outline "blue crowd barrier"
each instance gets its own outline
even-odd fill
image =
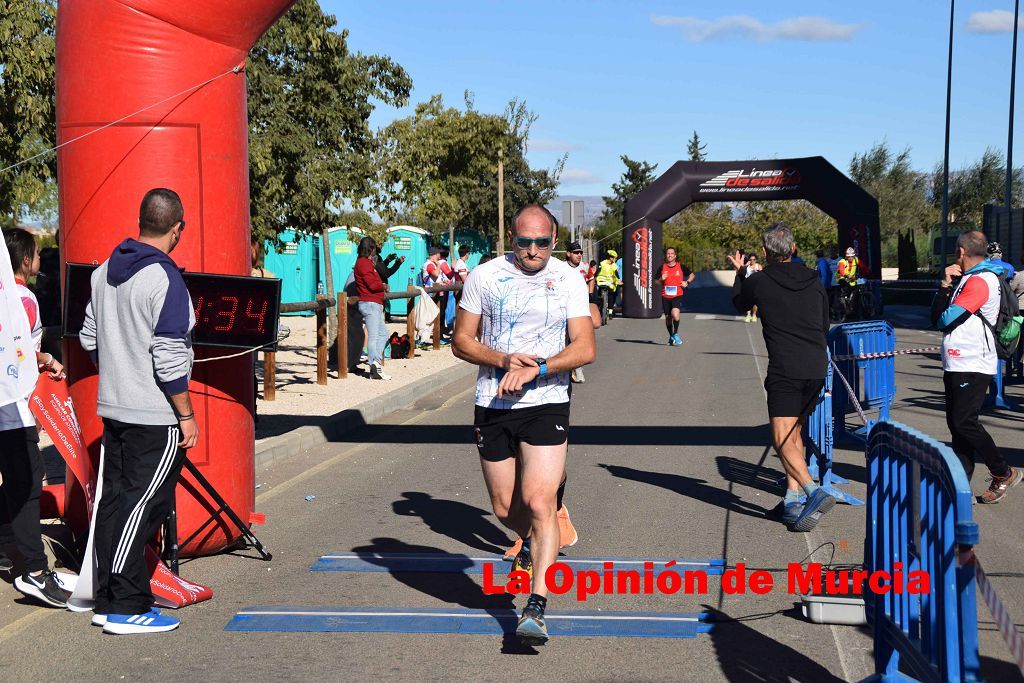
[[[892,353],[895,349],[895,333],[891,323],[881,320],[837,324],[828,332],[827,345],[838,370],[844,376],[864,410],[878,410],[878,419],[888,419],[891,405],[895,398],[895,358],[891,355],[875,358],[850,359],[845,357]],[[846,423],[846,415],[854,409],[843,384],[839,379],[832,401],[835,427],[839,434],[845,434],[863,441],[867,438],[867,425],[859,425],[849,429]]]
[[[907,673],[921,681],[977,681],[979,667],[974,564],[960,565],[959,552],[968,550],[978,543],[978,526],[972,519],[972,493],[962,465],[952,450],[927,436],[896,422],[880,421],[872,425],[866,449],[868,475],[865,554],[865,570],[894,572],[896,563],[902,563],[905,576],[916,570],[927,572],[931,580],[931,591],[925,594],[865,592],[868,620],[873,629],[876,674],[867,680],[908,681]]]
[[[827,368],[825,382],[820,392],[815,405],[808,418],[805,439],[808,468],[811,476],[839,502],[855,505],[864,505],[862,501],[836,487],[850,482],[833,471],[834,420],[832,403],[833,399],[833,370],[830,362]],[[845,388],[840,389],[845,393]]]
[[[1013,404],[1006,399],[1004,393],[1005,378],[1011,373],[1007,369],[1007,362],[999,359],[997,372],[992,381],[985,403],[986,407],[994,407],[1002,409],[1014,409]]]

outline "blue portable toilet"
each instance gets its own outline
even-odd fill
[[[361,229],[353,227],[340,226],[331,228],[327,231],[328,241],[328,250],[330,254],[334,292],[324,292],[330,297],[343,290],[345,283],[352,272],[358,255],[358,242],[365,234]],[[319,268],[320,280],[326,289],[326,271],[322,248],[319,252]]]
[[[381,251],[382,258],[393,253],[400,257],[404,256],[405,260],[396,272],[388,280],[390,290],[394,292],[406,290],[410,285],[418,286],[422,284],[421,270],[428,257],[428,248],[431,235],[427,230],[411,226],[394,226],[388,230],[388,237]],[[389,314],[406,315],[407,299],[394,299],[387,302]]]
[[[266,241],[264,266],[282,281],[281,296],[281,303],[292,303],[312,301],[316,299],[319,261],[317,254],[320,249],[319,237],[290,230],[281,232],[279,236],[281,247],[279,252],[273,240]],[[312,315],[311,311],[284,315]]]
[[[471,270],[477,266],[484,255],[489,254],[491,249],[489,240],[479,231],[467,228],[459,228],[454,231],[456,249],[467,244],[470,248],[470,252],[466,260],[467,265]],[[448,247],[448,233],[444,232],[440,237],[439,242],[441,246]],[[449,259],[450,263],[454,264],[457,254],[457,249]]]

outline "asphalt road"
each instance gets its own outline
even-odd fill
[[[802,618],[785,586],[784,568],[827,542],[835,545],[835,562],[860,562],[864,532],[864,509],[838,505],[812,534],[793,534],[763,516],[778,500],[773,481],[782,471],[773,454],[762,460],[768,435],[762,382],[766,359],[759,326],[731,316],[722,290],[694,290],[683,323],[684,347],[668,348],[662,321],[616,320],[598,333],[598,361],[574,390],[567,502],[581,537],[569,556],[721,558],[773,570],[778,587],[767,595],[723,595],[714,576],[705,595],[595,595],[582,605],[570,595],[552,598],[548,611],[710,612],[717,621],[713,632],[690,639],[561,636],[540,649],[520,648],[499,636],[417,634],[228,632],[223,629],[237,611],[256,604],[384,608],[507,609],[509,597],[483,595],[479,575],[309,572],[317,557],[337,551],[447,552],[471,555],[502,550],[512,539],[490,513],[472,440],[472,382],[447,395],[425,396],[414,409],[396,413],[339,443],[329,444],[260,474],[257,507],[268,523],[255,529],[275,555],[269,564],[240,553],[190,561],[181,574],[215,588],[214,600],[181,611],[182,628],[168,635],[108,637],[88,625],[88,615],[35,608],[5,587],[0,612],[0,679],[9,680],[113,680],[160,676],[204,680],[639,680],[814,681],[859,680],[872,671],[870,634],[860,628],[814,625]],[[977,552],[1012,614],[1024,620],[1021,525],[1024,520],[1024,486],[1000,506],[975,506],[982,539]],[[903,356],[898,360],[898,400],[893,417],[940,438],[947,438],[941,411],[941,380],[936,356]],[[979,607],[984,668],[992,680],[1012,680],[1007,652],[984,606]],[[1024,449],[1016,447],[1021,414],[1007,413],[986,419],[1016,465],[1024,465]],[[863,498],[863,452],[840,448],[837,471],[853,481],[847,490]],[[936,344],[935,332],[899,329],[900,347]],[[985,484],[981,465],[973,483],[979,491]],[[828,561],[830,548],[816,551],[814,560]]]

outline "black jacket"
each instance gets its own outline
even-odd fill
[[[768,373],[794,379],[823,379],[827,370],[826,336],[830,326],[827,295],[816,272],[797,263],[772,263],[747,278],[743,268],[737,274],[733,290],[733,304],[741,314],[757,305],[769,358]]]

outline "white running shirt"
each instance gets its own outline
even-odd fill
[[[520,352],[548,359],[562,351],[566,345],[567,319],[581,317],[590,318],[588,288],[578,272],[563,261],[552,257],[544,269],[535,274],[526,274],[515,267],[512,254],[489,261],[472,270],[464,286],[460,307],[481,317],[480,342],[492,349],[506,353]],[[497,388],[504,371],[490,366],[480,366],[476,388],[476,405],[490,408],[513,409],[569,402],[570,372],[553,373],[528,384],[520,395],[497,398]]]

